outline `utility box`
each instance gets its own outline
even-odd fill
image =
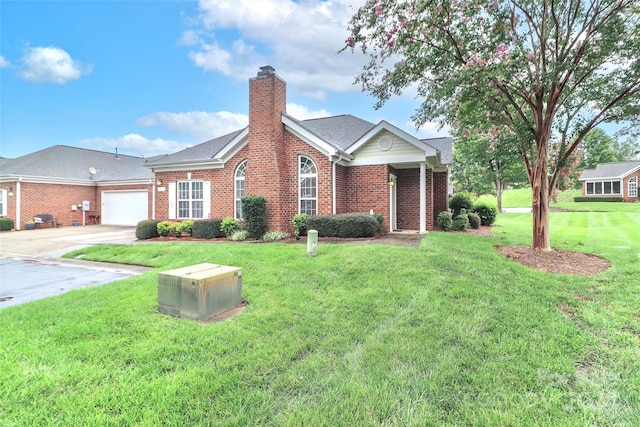
[[[195,265],[163,272],[158,274],[158,296],[159,312],[177,317],[198,320],[205,319],[232,308],[240,304],[242,299],[242,268],[206,263]]]

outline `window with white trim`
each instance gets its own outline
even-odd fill
[[[621,195],[621,183],[618,179],[618,181],[604,181],[586,182],[586,195]]]
[[[177,191],[178,215],[178,219],[195,219],[204,218],[204,181],[179,181]]]
[[[638,178],[636,177],[632,177],[628,182],[628,196],[631,197],[638,197]]]
[[[7,190],[3,189],[1,190],[0,191],[0,216],[6,216],[7,214]]]
[[[299,213],[305,213],[309,215],[317,215],[317,169],[315,163],[308,157],[304,156],[300,156],[299,161]]]
[[[239,220],[243,219],[241,200],[245,193],[245,183],[246,169],[247,161],[245,160],[237,167],[235,175],[234,197],[235,199],[235,218]]]

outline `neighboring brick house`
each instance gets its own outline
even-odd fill
[[[15,230],[25,229],[25,223],[38,214],[52,214],[56,223],[67,226],[75,222],[81,224],[93,222],[112,225],[135,225],[138,221],[149,218],[152,214],[153,185],[154,179],[153,173],[143,166],[148,159],[58,145],[14,159],[0,159],[0,216],[13,219]],[[88,202],[88,210],[83,210],[83,202]]]
[[[249,126],[176,153],[147,159],[64,146],[55,146],[14,159],[0,159],[0,215],[14,219],[17,231],[36,214],[51,213],[59,224],[99,222],[108,225],[135,225],[139,220],[154,219],[242,218],[240,199],[243,195],[259,195],[267,198],[268,224],[270,229],[292,232],[292,219],[297,213],[320,214],[365,212],[373,211],[385,215],[384,231],[403,229],[424,232],[434,227],[436,214],[448,208],[449,173],[452,162],[452,138],[441,138],[420,140],[385,121],[374,124],[350,115],[345,115],[309,120],[298,120],[286,114],[286,83],[267,65],[249,83]],[[89,211],[82,212],[83,201],[89,201]]]
[[[350,115],[345,115],[299,121],[286,113],[286,84],[270,66],[264,66],[256,77],[249,80],[249,123],[248,127],[173,154],[147,162],[145,166],[154,171],[156,180],[155,218],[180,219],[242,217],[240,198],[244,195],[258,195],[266,197],[269,229],[292,232],[292,219],[297,213],[320,214],[367,212],[373,211],[385,215],[385,231],[404,229],[425,232],[434,227],[436,214],[448,208],[449,173],[452,162],[452,138],[420,140],[385,121],[374,124]]]
[[[636,202],[639,200],[638,191],[640,180],[640,160],[623,162],[598,164],[595,169],[587,169],[583,171],[579,179],[582,183],[582,192],[584,196],[618,196],[623,198],[625,202]]]

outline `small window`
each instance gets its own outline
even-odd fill
[[[247,161],[243,161],[236,169],[235,178],[234,201],[235,199],[235,218],[239,220],[243,219],[241,200],[245,193],[245,183],[246,169]]]
[[[586,187],[586,193],[587,195],[591,195],[594,194],[594,183],[592,182],[587,182]]]
[[[299,160],[299,213],[305,213],[309,215],[317,215],[317,170],[314,162],[309,157],[301,156]]]
[[[199,219],[204,217],[204,185],[203,181],[183,181],[178,183],[178,219]]]
[[[629,180],[628,185],[628,196],[631,197],[638,197],[638,179],[637,177],[633,177]]]
[[[1,190],[0,191],[0,216],[6,216],[7,214],[7,190],[3,189]]]

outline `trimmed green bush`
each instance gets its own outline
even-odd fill
[[[192,228],[192,236],[196,238],[206,239],[210,239],[214,238],[223,237],[223,234],[221,230],[221,219],[203,219],[201,220],[194,220]]]
[[[497,217],[498,213],[497,207],[488,203],[481,202],[475,204],[472,210],[475,213],[480,217],[481,221],[481,225],[487,226],[491,226],[495,221]]]
[[[176,237],[180,237],[182,233],[182,227],[180,222],[170,222],[168,228],[168,233]]]
[[[466,209],[463,208],[458,215],[454,216],[453,219],[453,229],[457,231],[466,231],[469,227],[470,222],[469,224],[468,214],[466,213]]]
[[[249,232],[250,235],[255,238],[261,238],[268,231],[267,216],[266,198],[262,196],[244,196],[241,200],[243,214],[245,222],[244,229]]]
[[[475,229],[479,229],[481,225],[481,219],[479,215],[475,213],[471,212],[467,214],[470,228]]]
[[[154,238],[159,236],[157,229],[158,221],[150,220],[144,220],[146,221],[141,221],[137,223],[136,230],[136,239],[147,239]]]
[[[576,197],[574,198],[574,202],[622,202],[625,200],[621,197],[609,196],[579,196],[581,197]]]
[[[222,220],[221,225],[221,230],[227,237],[231,237],[236,231],[240,229],[240,222],[235,219],[231,217],[226,217]]]
[[[159,236],[168,236],[172,222],[168,221],[162,221],[157,223],[157,232]]]
[[[340,214],[338,215],[323,215],[309,216],[307,219],[307,226],[308,230],[318,230],[318,237],[362,238],[365,237],[372,237],[376,235],[379,225],[375,217],[368,214]]]
[[[468,192],[460,192],[452,195],[449,201],[449,207],[452,211],[454,217],[460,214],[462,209],[464,209],[467,211],[471,211],[473,204],[472,195]]]
[[[0,231],[3,231],[10,230],[13,228],[14,224],[13,220],[9,218],[0,218]]]
[[[192,234],[193,220],[185,220],[180,223],[180,230],[181,232],[185,232],[192,236]]]
[[[247,239],[250,236],[248,231],[244,230],[238,230],[240,231],[236,231],[230,238],[234,241],[243,241]]]
[[[379,213],[374,213],[373,215],[376,220],[377,220],[378,224],[378,233],[381,233],[383,229],[384,219],[384,215]]]
[[[298,214],[293,217],[292,221],[294,229],[294,233],[296,237],[305,236],[307,235],[307,222],[308,214],[302,213],[303,214]]]
[[[270,241],[268,242],[276,241],[288,238],[289,234],[285,232],[279,231],[269,231],[263,235],[262,239],[265,241]]]
[[[452,215],[451,213],[447,211],[442,211],[444,212],[440,212],[436,218],[436,224],[444,231],[448,231],[452,229],[453,227],[453,220]]]

